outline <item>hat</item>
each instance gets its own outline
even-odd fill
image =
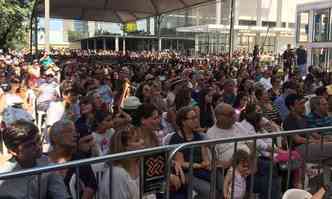
[[[123,105],[123,109],[129,110],[136,109],[142,104],[139,99],[140,98],[138,98],[134,96],[130,96],[126,99],[125,100]]]

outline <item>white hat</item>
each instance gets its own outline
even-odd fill
[[[134,96],[130,96],[126,99],[125,100],[123,105],[123,109],[130,110],[136,109],[142,104],[139,99],[140,98],[138,98]]]

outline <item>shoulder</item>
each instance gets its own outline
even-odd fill
[[[175,144],[182,143],[184,142],[183,138],[180,136],[178,132],[177,132],[172,135],[169,143],[171,144]]]

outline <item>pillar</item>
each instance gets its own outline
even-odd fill
[[[197,57],[199,50],[199,39],[198,34],[195,34],[195,54]]]
[[[158,51],[162,51],[162,40],[163,39],[159,38],[158,43]]]
[[[199,11],[199,7],[197,7],[196,10],[196,25],[198,26],[200,22],[200,16],[199,13],[200,15]]]
[[[282,28],[282,12],[283,2],[284,1],[280,0],[278,1],[277,2],[277,28]],[[276,34],[275,45],[275,52],[278,53],[279,53],[280,49],[280,44],[279,39],[280,35],[280,31],[279,30]]]
[[[45,17],[44,21],[45,25],[44,23],[45,32],[45,36],[44,40],[45,50],[48,51],[50,50],[49,37],[50,37],[49,33],[50,31],[49,27],[50,13],[50,0],[45,0]]]
[[[94,44],[93,49],[96,50],[97,48],[97,39],[93,39]]]
[[[221,0],[217,0],[216,5],[216,24],[221,24],[221,20],[222,6]]]
[[[126,44],[125,37],[123,37],[123,54],[125,54],[126,50]]]
[[[106,38],[103,38],[103,49],[106,50]]]
[[[118,52],[119,50],[119,38],[117,35],[115,38],[115,51]]]
[[[256,26],[258,27],[262,27],[262,0],[257,0],[256,15],[257,13],[256,22]],[[256,43],[260,45],[261,44],[260,41],[260,32],[257,32],[256,35]]]

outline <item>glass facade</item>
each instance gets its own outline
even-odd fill
[[[331,26],[330,17],[330,10],[332,9],[322,9],[324,10],[319,10],[315,11],[314,16],[314,37],[313,41],[317,42],[321,42],[330,40],[330,31]]]
[[[313,65],[319,66],[324,70],[322,71],[332,72],[332,48],[315,48],[313,49],[312,50],[312,61]]]
[[[300,42],[308,42],[309,40],[309,12],[301,12],[303,13],[299,13],[297,19],[298,23],[297,24],[297,41]]]

